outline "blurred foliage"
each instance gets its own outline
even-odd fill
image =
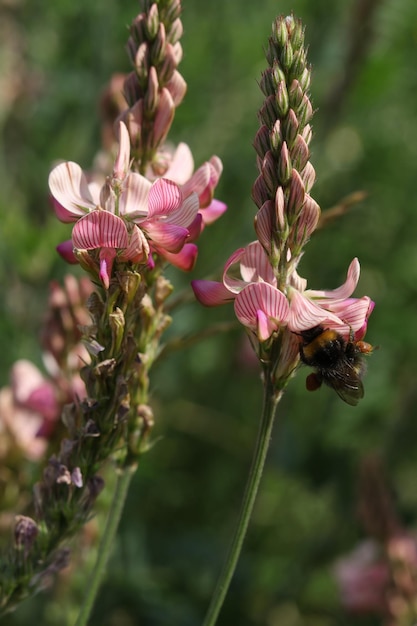
[[[367,294],[376,301],[367,339],[380,347],[369,362],[365,399],[353,410],[327,388],[310,395],[304,388],[303,371],[290,385],[280,407],[263,484],[240,564],[218,625],[227,626],[327,626],[352,624],[341,608],[331,567],[364,536],[356,511],[357,471],[362,458],[376,452],[386,464],[402,520],[411,530],[416,525],[417,399],[417,202],[414,171],[417,160],[417,3],[413,0],[292,0],[243,3],[237,0],[184,0],[184,58],[180,69],[188,83],[188,93],[176,116],[170,140],[190,143],[197,165],[215,153],[222,158],[225,169],[216,195],[230,206],[225,216],[204,233],[194,278],[216,273],[232,251],[254,238],[251,187],[256,175],[253,142],[261,96],[257,83],[264,65],[263,51],[275,14],[293,11],[304,21],[313,71],[312,97],[316,109],[311,158],[318,174],[313,196],[325,210],[353,191],[366,190],[367,199],[314,235],[299,269],[314,289],[341,285],[350,260],[358,255],[363,270],[357,295]],[[232,530],[251,457],[262,395],[258,369],[248,358],[241,329],[173,354],[154,370],[153,385],[157,444],[142,460],[131,491],[110,567],[90,625],[106,626],[192,626],[200,624]],[[129,24],[138,6],[127,0],[98,3],[3,0],[0,6],[0,212],[0,282],[1,384],[7,384],[10,365],[22,356],[41,363],[38,335],[49,282],[68,271],[53,249],[70,231],[52,217],[47,194],[47,176],[52,163],[61,157],[89,167],[100,145],[99,97],[112,72],[129,70],[124,48]],[[91,554],[65,583],[25,603],[8,621],[13,626],[70,624],[86,583]],[[205,311],[193,301],[177,311],[171,336],[234,318],[231,308]],[[171,272],[178,289],[188,289],[190,277]],[[354,624],[371,626],[379,620],[357,617]]]

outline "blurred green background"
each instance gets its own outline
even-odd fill
[[[311,158],[318,177],[312,194],[325,210],[353,191],[366,190],[366,200],[313,236],[299,269],[313,288],[333,288],[343,283],[350,260],[357,255],[363,269],[357,295],[369,295],[377,302],[366,339],[380,347],[369,362],[365,398],[356,409],[346,405],[328,388],[310,395],[305,389],[303,371],[291,383],[280,406],[263,483],[241,561],[218,625],[224,626],[317,626],[382,624],[380,617],[348,617],[341,608],[332,569],[336,559],[351,550],[366,535],[357,514],[358,469],[363,459],[376,453],[384,462],[402,522],[411,532],[417,521],[417,359],[417,199],[416,195],[417,137],[417,3],[413,0],[308,0],[245,2],[234,0],[183,0],[184,58],[179,68],[188,83],[188,93],[177,114],[169,139],[189,143],[197,165],[216,153],[224,162],[224,172],[216,195],[229,205],[225,216],[205,232],[199,244],[199,260],[191,277],[170,272],[177,289],[188,289],[190,278],[201,278],[219,270],[230,253],[254,238],[251,187],[257,175],[252,141],[258,126],[256,112],[262,101],[257,82],[265,65],[263,54],[274,16],[293,12],[304,21],[313,71],[312,98],[316,110]],[[90,624],[105,626],[192,626],[200,624],[234,524],[251,457],[262,398],[258,367],[246,359],[242,330],[236,330],[174,354],[154,370],[152,385],[158,444],[143,458],[131,491],[108,573]],[[137,11],[137,3],[126,0],[99,3],[64,0],[54,3],[3,0],[0,6],[0,278],[3,296],[0,300],[0,382],[7,385],[10,367],[17,358],[29,358],[42,366],[38,338],[49,282],[70,270],[56,254],[55,247],[70,231],[53,217],[47,194],[47,176],[53,162],[61,157],[89,167],[100,145],[99,96],[113,72],[130,70],[124,48],[128,26]],[[15,626],[37,623],[47,625],[71,625],[86,582],[91,554],[64,584],[25,603],[6,623]],[[177,312],[170,336],[233,318],[232,307],[206,310],[193,301]]]

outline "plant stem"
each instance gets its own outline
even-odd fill
[[[134,471],[133,469],[128,467],[121,470],[117,478],[113,498],[103,534],[101,539],[95,564],[90,580],[88,584],[85,598],[76,622],[74,626],[86,626],[102,580],[121,516],[124,506],[129,487]]]
[[[277,393],[272,384],[270,371],[265,371],[265,378],[263,408],[250,470],[241,506],[240,513],[228,554],[219,577],[204,621],[202,626],[215,626],[218,617],[235,571],[250,520],[263,471],[272,431],[277,403],[281,397],[282,392]]]

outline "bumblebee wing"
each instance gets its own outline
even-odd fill
[[[329,386],[335,390],[341,399],[351,406],[356,406],[360,399],[364,398],[364,389],[362,381],[357,372],[348,361],[343,361],[343,364],[339,368],[332,370],[320,372],[322,380]]]

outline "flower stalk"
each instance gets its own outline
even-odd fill
[[[253,186],[252,197],[258,209],[255,218],[257,240],[233,253],[226,262],[221,282],[196,280],[192,284],[197,299],[207,307],[233,302],[237,319],[244,325],[263,370],[264,390],[264,404],[255,451],[239,518],[225,565],[220,576],[203,626],[214,626],[223,603],[238,560],[253,508],[265,461],[276,407],[288,382],[298,369],[300,361],[317,368],[307,381],[309,390],[317,389],[323,382],[333,387],[344,401],[354,406],[363,395],[361,355],[372,351],[372,346],[361,341],[366,331],[368,318],[374,305],[367,296],[359,299],[351,297],[359,278],[359,263],[356,258],[350,265],[345,283],[336,290],[306,290],[307,282],[297,274],[297,267],[307,242],[319,223],[320,208],[310,195],[316,173],[310,162],[309,144],[312,136],[310,122],[313,112],[309,96],[310,72],[304,47],[304,30],[300,21],[291,16],[275,19],[266,52],[268,66],[262,75],[260,86],[265,98],[258,115],[260,124],[254,143],[259,174]],[[320,352],[323,341],[329,342],[323,356]],[[325,331],[325,340],[316,339]]]
[[[94,503],[105,483],[99,472],[107,462],[113,463],[120,476],[87,598],[79,618],[81,624],[86,622],[105,567],[132,474],[142,453],[147,450],[154,419],[148,403],[150,370],[161,351],[162,335],[172,320],[165,307],[173,288],[162,272],[167,262],[185,270],[193,268],[197,254],[196,240],[205,226],[222,214],[227,206],[212,198],[222,170],[221,160],[214,156],[195,171],[191,151],[182,143],[173,155],[162,145],[171,126],[176,108],[185,94],[186,84],[177,70],[182,54],[179,39],[182,33],[180,0],[141,0],[139,14],[132,23],[127,48],[134,69],[124,80],[125,103],[118,99],[117,119],[111,119],[112,151],[116,129],[118,150],[112,167],[104,179],[102,173],[84,173],[78,164],[69,161],[59,164],[50,172],[49,185],[56,214],[61,221],[73,224],[71,239],[59,245],[58,250],[66,261],[79,264],[96,285],[87,302],[88,317],[81,326],[86,351],[81,372],[84,391],[63,408],[62,419],[68,432],[58,452],[51,457],[34,491],[33,517],[19,516],[16,521],[14,545],[3,558],[0,574],[0,611],[7,612],[25,597],[40,587],[45,579],[68,564],[69,550],[65,544],[91,516]]]
[[[220,574],[207,612],[202,626],[214,626],[224,602],[237,565],[254,507],[261,480],[270,442],[277,405],[283,392],[277,392],[270,366],[265,370],[263,407],[255,448],[239,515],[227,556]]]
[[[75,626],[86,626],[92,610],[105,570],[114,541],[126,499],[131,480],[134,474],[134,469],[128,467],[123,470],[119,470],[119,474],[116,483],[112,501],[106,523],[98,550],[96,562],[87,587],[87,592],[80,610]]]

